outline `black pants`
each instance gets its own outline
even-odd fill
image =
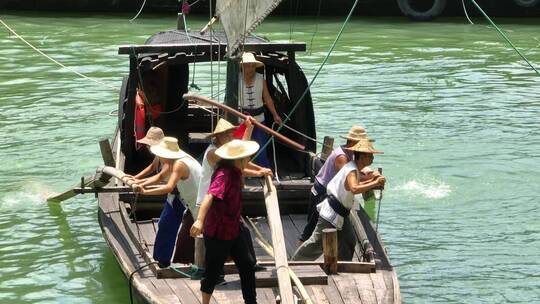
[[[245,240],[247,244],[249,251],[249,255],[250,259],[254,266],[257,262],[256,255],[254,248],[253,242],[250,231],[246,224],[244,220],[242,220],[241,231],[241,235]]]
[[[240,235],[235,239],[226,241],[204,235],[205,245],[205,257],[206,265],[205,270],[201,284],[201,291],[211,295],[222,271],[226,258],[230,255],[239,271],[240,278],[243,297],[246,304],[256,304],[256,298],[255,276],[253,259],[250,256],[248,245],[244,236]]]
[[[299,239],[303,242],[309,239],[314,230],[318,220],[319,214],[316,207],[319,203],[323,201],[326,196],[326,188],[323,186],[316,179],[310,192],[310,205],[308,211],[307,223]]]

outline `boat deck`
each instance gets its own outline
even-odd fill
[[[366,229],[377,255],[375,272],[367,273],[347,273],[341,272],[336,275],[327,275],[327,284],[311,285],[304,285],[314,303],[360,303],[364,304],[377,303],[401,303],[400,296],[396,275],[388,261],[383,248],[373,231]],[[140,253],[140,249],[147,250],[150,257],[153,249],[153,242],[157,226],[157,219],[143,221],[136,223],[127,217],[126,210],[120,204],[117,194],[103,193],[99,195],[99,219],[104,235],[120,266],[127,277],[137,269],[148,263]],[[200,281],[182,278],[157,278],[153,271],[145,267],[133,275],[133,290],[138,299],[145,303],[200,303]],[[228,284],[222,286],[217,286],[212,299],[211,303],[243,303],[238,274],[228,274],[225,278]],[[297,239],[306,222],[305,215],[282,215],[282,220],[287,252],[289,257],[295,252]],[[257,294],[258,303],[276,303],[276,297],[279,293],[278,287],[257,287]],[[270,240],[270,229],[264,217],[253,219],[256,225],[266,239]],[[294,270],[305,271],[302,276],[309,276],[310,271],[315,278],[321,271],[312,267],[290,266]],[[272,260],[254,240],[254,245],[259,261],[268,261]],[[272,272],[272,268],[256,274],[258,280]],[[357,253],[354,259],[360,262],[361,254],[357,247]],[[361,218],[363,224],[365,225],[365,218]],[[256,235],[252,230],[252,236]]]

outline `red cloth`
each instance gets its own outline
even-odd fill
[[[157,104],[153,105],[149,105],[150,110],[152,115],[152,119],[155,121],[160,115],[162,111],[162,105],[160,104]]]
[[[241,171],[235,167],[220,167],[215,172],[209,187],[208,193],[213,195],[213,202],[206,216],[204,226],[204,233],[206,236],[215,237],[221,240],[230,240],[234,239],[240,235],[240,224],[242,204],[241,203],[241,193],[242,189],[241,178]]]
[[[242,139],[245,132],[247,128],[245,124],[246,123],[241,123],[233,132],[233,137],[237,139]]]

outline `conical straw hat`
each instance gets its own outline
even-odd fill
[[[223,159],[239,159],[244,158],[250,156],[254,154],[258,151],[259,147],[258,143],[254,141],[248,141],[235,139],[223,145],[215,151],[216,155]]]
[[[243,52],[241,64],[254,63],[256,64],[256,67],[261,67],[265,65],[261,62],[255,59],[255,57],[252,53],[248,52],[245,52],[244,54]]]
[[[178,159],[187,156],[187,154],[179,148],[178,141],[175,137],[164,137],[159,144],[150,147],[151,152],[157,156],[168,159]]]
[[[364,128],[360,126],[354,126],[353,125],[346,136],[339,136],[341,137],[350,140],[357,141],[368,138],[367,137],[367,134]]]
[[[221,133],[222,133],[236,129],[237,127],[231,124],[231,123],[224,119],[219,119],[219,120],[213,132],[206,137],[213,137]]]
[[[349,148],[344,148],[350,151],[374,154],[383,154],[383,152],[375,149],[372,142],[367,138],[360,140],[358,143],[353,146]]]
[[[164,138],[164,134],[161,128],[157,127],[150,127],[150,128],[147,132],[144,138],[136,141],[139,143],[146,144],[151,146],[159,144],[162,139]]]

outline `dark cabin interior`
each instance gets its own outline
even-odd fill
[[[119,121],[122,143],[122,151],[125,156],[125,172],[131,174],[139,172],[151,162],[153,155],[144,147],[137,149],[135,144],[134,127],[135,96],[138,88],[144,91],[146,96],[145,107],[146,113],[145,129],[154,126],[162,128],[166,136],[177,137],[181,148],[200,161],[209,141],[204,135],[211,132],[211,121],[213,115],[215,126],[217,118],[208,111],[195,107],[191,107],[183,100],[182,95],[187,92],[190,79],[189,63],[194,62],[208,62],[210,57],[203,51],[191,52],[182,44],[185,32],[170,31],[157,34],[149,39],[146,45],[174,44],[167,53],[162,52],[150,53],[141,49],[136,55],[132,46],[130,56],[130,73],[124,83],[119,106]],[[271,50],[255,52],[256,58],[266,64],[258,72],[265,73],[266,81],[277,110],[283,119],[290,113],[298,99],[302,96],[308,85],[305,75],[294,59],[294,51],[272,50],[265,39],[253,37],[255,50],[258,42]],[[305,151],[297,151],[276,140],[275,145],[279,179],[292,180],[309,178],[311,174],[310,166],[312,154],[316,152],[316,143],[301,136],[286,128],[281,129],[282,134],[306,146]],[[316,138],[314,115],[311,97],[308,91],[286,125],[312,138]],[[274,163],[272,143],[265,148],[269,158]],[[272,115],[266,114],[266,125],[272,127]],[[223,59],[224,54],[214,50],[214,55]],[[155,120],[149,114],[154,109]],[[155,110],[157,104],[162,110]],[[208,44],[206,37],[203,42]],[[230,105],[230,100],[225,103]]]

